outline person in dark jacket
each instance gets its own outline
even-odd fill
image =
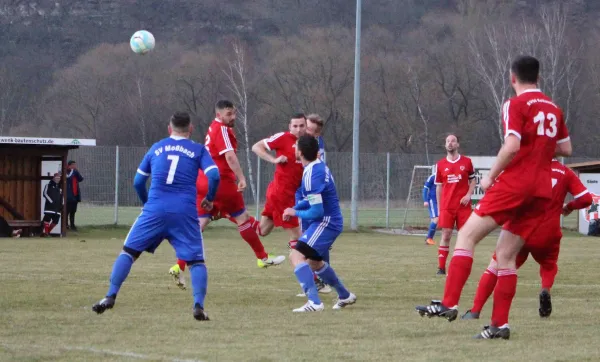
[[[59,173],[55,173],[53,179],[44,187],[43,194],[45,201],[43,224],[43,231],[41,236],[48,236],[52,230],[59,222],[63,205],[63,195],[60,183],[61,177]]]
[[[75,161],[72,160],[68,161],[67,186],[67,213],[68,217],[67,222],[67,228],[71,230],[76,231],[77,229],[75,225],[75,214],[77,210],[78,203],[81,202],[81,191],[79,185],[84,179],[77,169],[77,165]]]

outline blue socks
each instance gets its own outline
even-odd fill
[[[330,253],[329,249],[325,252],[323,252],[321,256],[322,256],[324,262],[328,264],[329,264],[330,260]]]
[[[437,223],[431,222],[429,228],[427,236],[428,239],[433,239],[434,236],[437,228]]]
[[[189,267],[192,288],[193,292],[194,304],[199,304],[204,310],[204,303],[205,297],[207,293],[207,280],[208,278],[206,265],[203,263],[197,263],[199,264],[194,264]]]
[[[308,264],[305,262],[297,265],[294,271],[295,274],[303,291],[304,291],[309,300],[316,304],[321,304],[321,300],[320,300],[316,286],[314,282],[314,278],[313,273]]]
[[[324,267],[316,271],[316,274],[327,284],[334,288],[337,292],[340,299],[345,299],[351,296],[349,292],[338,278],[333,268],[331,268],[329,264],[325,263]]]
[[[130,271],[134,261],[133,257],[129,254],[123,251],[117,258],[114,263],[112,272],[110,278],[110,286],[108,291],[107,296],[116,296],[117,295],[122,284],[126,279]]]

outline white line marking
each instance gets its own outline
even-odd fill
[[[79,351],[114,356],[134,358],[144,360],[167,360],[175,362],[202,362],[201,360],[183,359],[164,356],[150,355],[143,354],[125,351],[119,351],[103,349],[93,347],[79,346],[57,346],[58,349],[69,351]],[[32,349],[49,350],[50,348],[46,346],[36,345],[18,345],[0,344],[0,346],[10,350],[28,350]]]

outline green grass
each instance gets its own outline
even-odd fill
[[[475,341],[470,339],[490,317],[490,302],[484,310],[482,320],[447,322],[441,319],[421,319],[414,311],[414,306],[441,296],[445,279],[434,276],[437,263],[436,248],[425,246],[421,237],[403,237],[373,233],[343,233],[332,251],[332,263],[346,284],[358,297],[358,303],[341,311],[331,311],[333,295],[325,296],[326,311],[296,316],[290,310],[303,304],[304,300],[294,296],[300,290],[289,265],[263,270],[257,268],[252,253],[234,229],[211,226],[205,234],[209,273],[209,293],[205,304],[212,321],[196,322],[191,315],[191,292],[177,290],[166,273],[175,260],[173,250],[166,243],[153,255],[144,255],[136,263],[118,298],[116,307],[102,315],[94,315],[90,306],[105,294],[112,263],[119,252],[126,229],[87,228],[67,238],[0,239],[0,275],[2,290],[0,303],[0,360],[34,361],[167,360],[236,361],[293,361],[334,360],[355,361],[376,360],[395,361],[422,360],[441,361],[490,360],[499,361],[544,360],[549,361],[600,360],[597,306],[600,296],[598,239],[570,235],[564,238],[560,261],[560,269],[553,292],[554,313],[547,321],[537,316],[538,275],[536,263],[529,261],[520,271],[518,288],[511,315],[512,339],[508,341]],[[485,268],[495,241],[487,238],[477,250],[472,276],[464,291],[461,306],[462,313],[469,307],[479,275]],[[286,253],[285,233],[277,232],[263,240],[272,252]]]

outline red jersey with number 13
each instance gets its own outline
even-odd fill
[[[520,139],[520,148],[518,152],[495,181],[494,187],[498,187],[505,192],[550,199],[552,198],[551,163],[555,155],[556,145],[569,140],[568,130],[564,122],[562,110],[538,89],[530,89],[508,100],[503,107],[503,122],[505,138],[510,134],[514,135]]]
[[[300,186],[303,173],[303,167],[301,161],[297,161],[295,153],[297,137],[289,132],[280,132],[264,140],[264,144],[268,150],[272,150],[276,152],[276,157],[284,156],[287,158],[287,162],[277,164],[275,170],[274,181],[277,187],[277,192],[284,192],[287,194],[294,195],[296,191]]]
[[[474,168],[470,158],[459,154],[457,159],[453,161],[448,160],[447,157],[437,162],[436,169],[435,183],[439,186],[440,184],[442,188],[441,200],[438,200],[440,210],[456,210],[462,207],[467,207],[471,208],[471,202],[466,206],[461,206],[460,201],[467,193],[469,189],[469,181],[475,178]]]
[[[237,142],[233,128],[225,125],[218,119],[214,119],[208,130],[205,140],[205,145],[208,150],[214,162],[218,168],[221,180],[236,181],[236,177],[229,165],[225,157],[225,153],[229,151],[237,152]]]

